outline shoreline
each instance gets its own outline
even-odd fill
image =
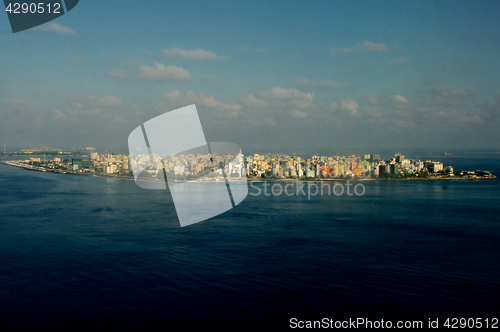
[[[469,177],[440,177],[418,178],[396,178],[392,179],[382,178],[362,178],[340,179],[329,178],[317,179],[280,179],[269,177],[271,178],[247,178],[247,182],[264,182],[268,181],[285,182],[292,182],[296,181],[307,182],[327,182],[331,181],[336,182],[343,182],[350,181],[354,182],[375,181],[433,181],[474,180],[488,180],[495,179],[498,177],[494,175],[488,177],[475,177],[477,178]],[[1,161],[1,163],[9,166],[22,168],[29,171],[34,171],[72,175],[80,175],[87,176],[92,175],[96,177],[111,178],[134,180],[134,177],[102,173],[60,171],[54,170],[50,170],[40,167],[34,167],[22,165],[15,161]],[[180,183],[212,183],[212,181],[177,181]],[[235,180],[235,182],[242,182],[242,180]]]
[[[443,181],[460,180],[488,180],[495,179],[498,177],[494,175],[490,177],[478,177],[474,178],[458,177],[444,177],[422,178],[395,178],[391,179],[383,178],[361,178],[339,179],[332,178],[314,179],[299,179],[297,180],[304,182],[319,182],[336,181],[341,182],[350,181],[354,182],[363,181],[438,181],[445,180]],[[255,182],[278,181],[295,181],[298,179],[282,179],[264,178],[250,178],[247,182]]]
[[[73,172],[69,171],[62,171],[50,169],[48,169],[40,167],[34,167],[23,165],[20,164],[15,161],[1,161],[1,163],[10,166],[15,167],[22,168],[29,171],[35,171],[49,173],[54,173],[72,175],[88,176],[92,174],[92,173]]]

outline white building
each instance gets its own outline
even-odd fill
[[[116,165],[109,165],[107,166],[106,167],[106,172],[107,174],[111,174],[116,172]]]
[[[440,162],[434,162],[433,164],[433,168],[434,172],[438,172],[443,170],[443,164]]]
[[[174,172],[176,175],[181,174],[181,175],[184,174],[184,166],[174,166]]]

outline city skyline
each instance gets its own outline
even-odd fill
[[[7,18],[0,23],[3,41],[0,93],[0,143],[12,148],[89,145],[101,149],[125,151],[128,132],[153,116],[196,103],[207,141],[234,141],[245,151],[279,151],[286,147],[299,151],[353,150],[408,149],[497,149],[500,104],[498,55],[500,48],[494,41],[500,5],[495,3],[435,2],[428,1],[416,4],[356,2],[347,4],[322,1],[313,4],[284,2],[216,3],[155,2],[146,6],[129,1],[98,3],[86,1],[64,16],[34,29],[14,34],[10,33]]]
[[[257,179],[297,179],[306,180],[333,179],[341,180],[346,179],[417,179],[456,179],[497,178],[489,170],[454,170],[452,164],[435,160],[429,156],[423,160],[408,158],[398,152],[391,158],[382,158],[377,154],[321,156],[317,155],[306,158],[284,154],[256,154],[244,155],[236,151],[228,153],[211,153],[202,149],[194,149],[168,156],[154,153],[135,153],[131,155],[109,154],[100,154],[87,147],[90,152],[75,159],[75,155],[68,152],[51,152],[52,159],[46,160],[46,155],[34,154],[30,150],[16,156],[28,156],[30,160],[5,161],[1,162],[9,165],[37,171],[84,175],[96,174],[120,177],[133,177],[138,185],[147,189],[161,189],[156,186],[164,187],[164,182],[168,179],[171,184],[178,181],[207,182],[234,180],[238,181],[242,178]],[[449,156],[454,154],[444,153]]]

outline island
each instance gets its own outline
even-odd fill
[[[333,180],[337,181],[348,180],[455,180],[493,179],[497,177],[486,170],[456,170],[450,165],[445,166],[441,161],[409,159],[398,153],[385,161],[376,154],[322,156],[316,155],[306,159],[300,157],[281,154],[223,155],[201,154],[180,154],[169,156],[162,156],[145,154],[134,156],[115,154],[101,154],[90,152],[87,159],[69,157],[61,155],[53,158],[41,157],[31,157],[27,160],[3,161],[6,165],[21,167],[27,170],[76,175],[90,175],[120,178],[132,178],[140,173],[142,178],[159,179],[169,178],[178,181],[203,181],[223,179],[240,179],[245,177],[249,180],[293,180],[298,179],[304,181]]]

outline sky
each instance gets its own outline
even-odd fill
[[[41,148],[95,147],[100,151],[127,151],[127,137],[137,126],[158,115],[191,104],[196,104],[207,141],[234,142],[250,153],[267,152],[362,150],[369,152],[384,149],[500,149],[500,42],[500,3],[495,1],[421,1],[412,3],[397,1],[185,1],[82,0],[72,11],[39,27],[13,34],[6,13],[0,15],[0,145],[6,145],[8,150]]]

